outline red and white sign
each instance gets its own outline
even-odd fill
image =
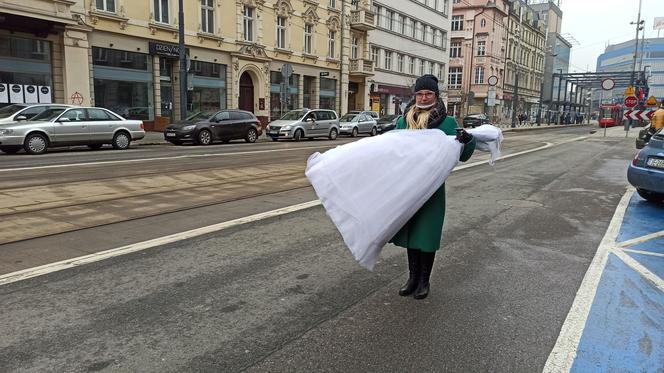
[[[625,107],[630,108],[632,108],[636,106],[638,102],[638,100],[636,96],[628,96],[624,99],[624,103]]]
[[[651,120],[651,119],[654,114],[655,110],[629,110],[624,113],[624,118],[628,120],[630,119],[635,120]]]

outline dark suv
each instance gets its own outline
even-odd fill
[[[252,143],[262,134],[262,128],[260,122],[254,114],[248,111],[236,110],[221,110],[211,116],[207,119],[201,121],[191,120],[178,121],[168,126],[164,133],[165,140],[179,146],[185,142],[192,142],[198,145],[208,145],[216,141],[228,142],[235,139],[243,139],[247,142]]]
[[[472,114],[463,118],[463,127],[466,128],[471,127],[473,128],[478,127],[485,124],[491,124],[489,120],[486,116],[485,114]]]

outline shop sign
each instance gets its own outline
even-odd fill
[[[149,42],[149,53],[153,55],[157,55],[167,57],[172,57],[176,58],[179,57],[179,46],[174,44],[163,43],[157,42]]]
[[[329,76],[330,73],[328,72],[320,72],[320,77],[325,77]]]

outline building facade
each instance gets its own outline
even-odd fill
[[[374,71],[369,55],[367,32],[375,26],[370,0],[325,0],[185,0],[185,41],[188,60],[188,93],[186,98],[180,97],[180,71],[178,39],[178,0],[131,1],[127,0],[0,0],[0,14],[11,21],[0,23],[0,57],[0,72],[3,84],[52,86],[54,101],[106,107],[127,117],[145,120],[147,128],[160,129],[169,122],[180,119],[179,107],[182,99],[187,101],[188,114],[213,111],[225,108],[238,108],[254,112],[264,124],[291,109],[304,107],[333,109],[341,113],[351,107],[369,108],[369,79]]]
[[[502,111],[504,76],[507,37],[508,1],[498,0],[494,2],[488,2],[481,0],[453,0],[453,8],[451,24],[450,61],[448,84],[450,100],[448,111],[453,115],[461,117],[469,114],[482,113],[488,114],[495,122]]]
[[[635,71],[645,71],[649,90],[646,95],[649,96],[655,96],[660,103],[664,99],[664,38],[650,38],[639,41]],[[628,72],[632,71],[634,61],[633,58],[635,50],[635,39],[621,43],[607,46],[603,54],[598,57],[596,69],[597,72]],[[616,86],[613,90],[602,92],[603,103],[621,103],[625,96],[626,85]],[[600,94],[599,90],[595,90],[593,97],[593,107],[597,107],[600,98]]]
[[[412,97],[412,91],[416,78],[424,74],[432,74],[438,77],[443,99],[447,100],[445,85],[449,60],[448,49],[451,3],[447,0],[374,0],[372,10],[376,17],[376,29],[370,32],[370,56],[375,69],[375,73],[370,87],[371,109],[382,115],[401,114],[403,108]]]
[[[530,121],[537,116],[541,97],[545,58],[545,42],[546,30],[544,22],[539,18],[539,14],[524,0],[517,0],[510,3],[508,27],[507,55],[505,65],[503,119],[510,120],[521,114],[527,114]]]

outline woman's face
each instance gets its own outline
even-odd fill
[[[436,102],[436,96],[434,92],[433,91],[425,90],[421,90],[415,93],[416,103],[419,106],[428,106]]]

